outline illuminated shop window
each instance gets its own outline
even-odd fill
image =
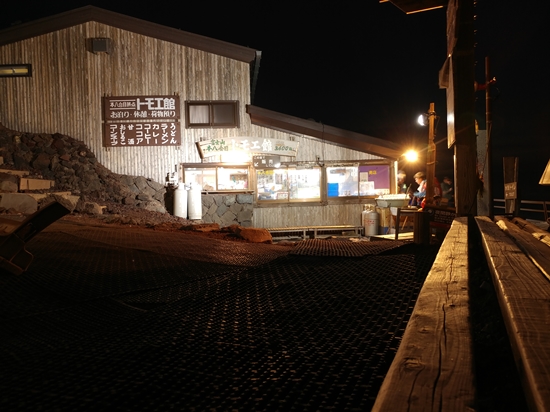
[[[226,166],[204,167],[184,167],[184,183],[188,185],[196,185],[200,186],[202,191],[244,191],[248,190],[249,184],[249,175],[247,166],[228,167]]]
[[[331,166],[326,168],[327,182],[327,194],[329,198],[356,196],[377,196],[390,193],[390,169],[389,165],[354,165],[352,166]]]
[[[315,201],[320,201],[320,196],[321,188],[320,184],[321,172],[319,167],[302,168],[292,167],[283,167],[276,169],[257,169],[257,191],[258,201],[265,202],[292,202]]]

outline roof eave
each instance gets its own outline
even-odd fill
[[[12,43],[88,22],[94,21],[147,36],[208,52],[248,63],[253,62],[256,58],[256,50],[246,47],[176,29],[92,6],[86,6],[80,8],[30,22],[14,26],[0,31],[0,46]]]
[[[270,128],[289,133],[306,135],[320,139],[331,143],[335,145],[382,157],[391,160],[396,160],[401,156],[402,152],[397,144],[366,135],[338,128],[280,113],[272,111],[255,106],[247,105],[247,112],[250,116],[252,124]]]

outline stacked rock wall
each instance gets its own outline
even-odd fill
[[[217,223],[222,227],[230,226],[234,224],[237,224],[243,227],[252,227],[253,205],[253,195],[249,194],[208,194],[202,196],[202,220],[206,223]]]
[[[95,156],[84,143],[62,134],[42,134],[22,133],[10,130],[0,124],[0,156],[3,160],[3,166],[17,170],[29,171],[29,175],[37,178],[51,180],[55,182],[51,191],[69,191],[74,195],[78,195],[84,201],[92,200],[119,203],[147,210],[165,213],[165,200],[166,190],[163,184],[138,176],[130,176],[114,174],[98,162]],[[8,182],[2,184],[2,189],[12,188],[4,191],[13,192],[14,185],[9,183],[14,177],[5,178]]]

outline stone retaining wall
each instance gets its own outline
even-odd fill
[[[252,227],[253,205],[253,195],[249,194],[202,194],[202,220],[206,223],[217,223],[222,227],[238,224],[242,227]]]
[[[21,170],[29,172],[29,177],[54,181],[53,187],[48,192],[70,191],[74,195],[80,196],[81,200],[108,201],[162,213],[166,213],[165,204],[166,189],[163,184],[141,176],[131,176],[115,174],[100,164],[93,153],[83,143],[63,134],[45,134],[23,133],[7,129],[0,122],[0,155],[3,165],[13,171]],[[28,192],[20,189],[19,177],[11,175],[10,170],[0,174],[0,193]]]

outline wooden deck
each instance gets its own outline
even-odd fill
[[[378,394],[373,411],[425,411],[430,410],[453,411],[476,410],[476,395],[470,319],[468,281],[469,277],[468,248],[472,240],[468,238],[468,223],[466,218],[456,218],[448,233],[421,291],[398,351]],[[519,218],[510,219],[496,216],[494,222],[486,217],[476,217],[474,231],[478,230],[496,291],[524,392],[530,411],[550,411],[550,249],[548,233]]]

